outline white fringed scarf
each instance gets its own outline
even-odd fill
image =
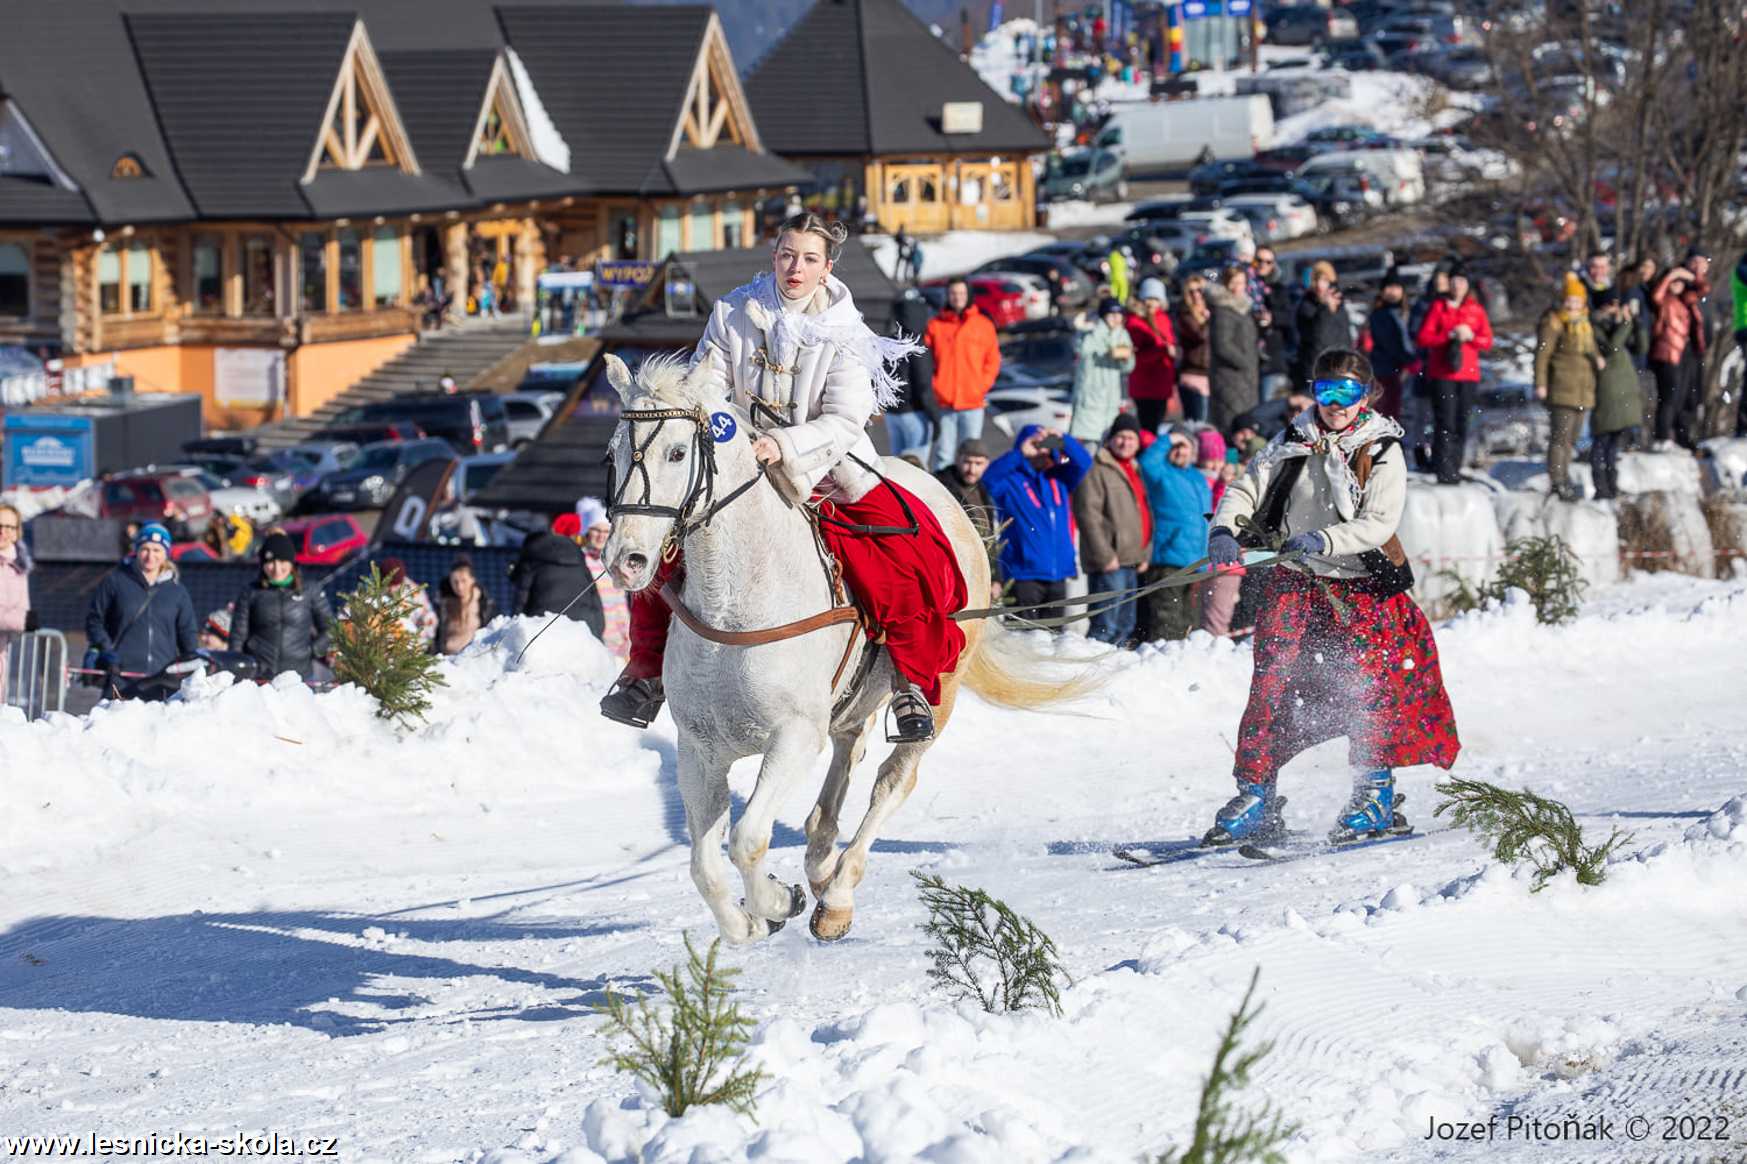
[[[1402,440],[1404,429],[1384,414],[1366,411],[1352,426],[1342,432],[1332,433],[1322,429],[1317,420],[1317,409],[1309,408],[1299,415],[1288,429],[1276,436],[1256,458],[1255,468],[1262,489],[1281,462],[1298,457],[1320,456],[1333,493],[1337,511],[1343,521],[1353,520],[1363,499],[1363,492],[1350,467],[1351,458],[1364,446],[1389,438]]]
[[[801,347],[828,344],[868,372],[879,411],[886,411],[902,405],[904,384],[892,371],[898,363],[924,350],[914,337],[880,337],[866,325],[845,285],[833,275],[821,286],[830,292],[831,302],[823,311],[813,314],[784,309],[785,303],[771,272],[766,271],[728,296],[730,303],[745,304],[750,318],[765,336],[769,347],[768,358],[793,374]]]

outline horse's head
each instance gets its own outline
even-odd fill
[[[609,449],[614,483],[608,507],[613,527],[603,556],[621,586],[633,592],[651,585],[665,547],[683,533],[682,522],[704,519],[716,491],[716,474],[745,442],[740,414],[708,389],[702,377],[690,376],[683,355],[659,356],[645,360],[634,376],[622,360],[611,354],[604,356],[608,381],[619,394],[623,409]]]

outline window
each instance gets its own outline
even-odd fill
[[[676,207],[666,206],[659,211],[657,226],[656,251],[654,258],[660,259],[681,249],[681,236],[680,213]]]
[[[274,265],[274,242],[270,236],[250,235],[242,239],[243,290],[244,294],[243,311],[245,315],[274,315],[276,306]]]
[[[195,481],[185,478],[178,478],[168,482],[167,491],[171,499],[185,503],[205,501],[207,494],[203,487]]]
[[[149,313],[153,308],[152,275],[152,254],[143,244],[135,243],[126,250],[126,276],[129,310],[136,314]]]
[[[343,229],[337,233],[339,263],[338,280],[339,302],[339,310],[355,310],[363,306],[363,271],[362,242],[360,233],[352,229]]]
[[[715,250],[714,219],[714,209],[707,203],[696,203],[690,209],[690,249],[694,251]]]
[[[299,263],[302,309],[306,312],[324,311],[327,306],[326,279],[326,238],[322,234],[310,232],[302,234],[299,239]]]
[[[0,316],[23,317],[29,315],[29,253],[23,245],[12,243],[0,244]]]
[[[120,315],[121,307],[120,289],[121,277],[121,255],[112,248],[105,248],[100,252],[98,260],[99,304],[101,313],[105,315]]]
[[[637,218],[635,214],[625,214],[618,217],[614,230],[616,257],[620,259],[634,259],[638,257],[638,237]]]
[[[402,271],[400,238],[394,228],[380,227],[373,231],[371,241],[373,304],[377,307],[395,306],[402,301]]]
[[[743,233],[743,209],[736,203],[726,203],[722,208],[722,237],[724,249],[737,249],[748,245]]]
[[[351,528],[345,521],[329,521],[318,526],[311,532],[309,540],[311,551],[317,551],[327,549],[344,541],[351,536]]]
[[[191,303],[194,314],[211,315],[223,314],[223,239],[215,235],[196,235],[193,240],[193,284],[191,292]]]
[[[892,185],[888,201],[895,204],[908,204],[911,199],[911,181],[907,178],[902,178],[897,180]]]

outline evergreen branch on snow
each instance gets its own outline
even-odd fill
[[[1476,588],[1454,570],[1447,568],[1439,572],[1455,588],[1444,601],[1449,612],[1459,614],[1500,604],[1509,589],[1521,589],[1528,594],[1540,623],[1556,625],[1571,621],[1578,614],[1587,583],[1581,576],[1579,560],[1567,544],[1556,535],[1515,539],[1508,543],[1496,578]]]
[[[1535,868],[1532,891],[1538,892],[1550,879],[1569,869],[1581,884],[1598,885],[1603,882],[1609,857],[1631,837],[1614,829],[1607,840],[1598,846],[1586,846],[1581,828],[1566,805],[1526,791],[1510,791],[1482,781],[1453,778],[1435,787],[1446,799],[1435,808],[1434,817],[1449,810],[1453,821],[1494,841],[1494,858],[1513,865],[1526,861]]]
[[[445,684],[436,659],[417,635],[407,630],[402,621],[413,614],[416,604],[410,590],[389,583],[374,562],[369,575],[345,597],[345,612],[334,630],[335,676],[341,683],[356,683],[378,701],[378,716],[408,726],[423,718],[430,708],[429,693]]]
[[[654,973],[668,999],[665,1011],[651,1006],[648,997],[639,998],[634,1008],[625,998],[609,989],[599,1010],[607,1017],[610,1035],[628,1038],[628,1046],[614,1051],[605,1062],[617,1070],[641,1079],[661,1093],[665,1112],[677,1118],[693,1106],[722,1104],[743,1115],[754,1117],[754,1095],[764,1076],[762,1068],[748,1065],[744,1051],[754,1024],[731,998],[739,969],[718,965],[719,939],[712,941],[706,956],[700,956],[686,934],[687,965]]]
[[[936,987],[956,999],[974,998],[986,1013],[1002,1013],[1033,1007],[1043,1009],[1058,1017],[1062,1015],[1057,979],[1072,984],[1052,940],[1031,922],[982,890],[950,885],[938,877],[911,870],[930,918],[921,928],[935,943],[927,953],[931,964],[928,975]]]
[[[1266,1103],[1254,1111],[1240,1112],[1232,1106],[1232,1093],[1248,1085],[1253,1068],[1274,1049],[1271,1041],[1246,1050],[1240,1048],[1241,1039],[1263,1010],[1263,1005],[1250,1006],[1259,980],[1259,965],[1254,972],[1240,1006],[1233,1015],[1221,1040],[1200,1097],[1192,1143],[1179,1155],[1165,1154],[1156,1164],[1285,1164],[1281,1146],[1297,1132],[1297,1125],[1289,1124]]]

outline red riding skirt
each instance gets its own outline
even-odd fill
[[[950,541],[929,507],[900,486],[888,480],[854,503],[826,500],[819,503],[824,541],[841,566],[845,582],[859,607],[885,637],[885,647],[896,669],[919,688],[932,704],[940,700],[940,676],[955,669],[965,641],[963,631],[949,616],[967,605],[966,585]],[[662,564],[652,585],[631,597],[631,648],[626,674],[634,678],[660,675],[672,613],[658,592],[666,582],[683,583],[683,557]],[[912,514],[918,528],[916,533],[865,533],[835,525],[909,528]]]
[[[1254,670],[1249,698],[1239,729],[1234,774],[1239,783],[1271,782],[1288,761],[1310,747],[1343,735],[1349,739],[1349,761],[1355,769],[1369,770],[1429,763],[1448,770],[1461,750],[1453,711],[1445,689],[1431,626],[1406,592],[1382,598],[1351,581],[1313,578],[1301,572],[1281,568],[1269,570],[1254,639]]]

